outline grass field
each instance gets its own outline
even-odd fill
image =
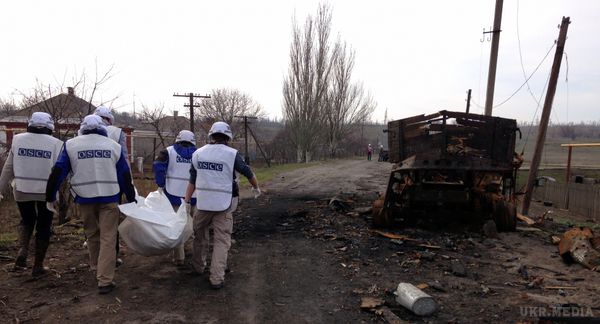
[[[269,181],[279,174],[286,172],[292,171],[298,169],[309,167],[324,163],[331,163],[331,161],[318,161],[320,162],[300,163],[296,163],[273,165],[271,167],[263,166],[253,166],[251,167],[260,184],[260,183],[264,183]],[[242,176],[240,180],[240,185],[245,186],[249,185],[248,180]]]
[[[548,138],[545,143],[541,163],[541,167],[548,166],[566,166],[568,155],[568,148],[559,146],[562,144],[573,143],[596,143],[600,142],[598,139],[584,138],[579,138],[575,141],[563,138]],[[583,166],[600,168],[600,147],[582,147],[580,148],[574,148],[572,154],[572,166]],[[520,154],[524,149],[525,165],[531,161],[535,147],[535,143],[537,134],[530,134],[528,140],[525,133],[523,139],[517,141],[515,150]]]

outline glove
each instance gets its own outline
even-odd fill
[[[46,208],[53,213],[56,214],[58,213],[56,209],[56,201],[52,202],[47,202],[46,204]]]
[[[185,210],[187,215],[191,217],[193,215],[191,214],[192,210],[191,203],[187,202],[184,205]]]
[[[255,189],[253,186],[252,191],[254,195],[255,200],[256,199],[261,195],[261,191],[259,187],[257,186]]]
[[[164,188],[162,187],[158,187],[157,191],[162,195],[164,195]]]

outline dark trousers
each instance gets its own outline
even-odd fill
[[[49,241],[51,234],[51,228],[53,216],[53,213],[46,208],[46,202],[42,201],[28,201],[24,202],[16,202],[21,215],[21,225],[26,227],[31,230],[36,229],[36,238],[45,241]]]

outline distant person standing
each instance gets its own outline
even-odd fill
[[[110,292],[116,287],[113,281],[115,272],[117,231],[119,219],[119,210],[117,206],[124,192],[128,202],[135,202],[135,194],[129,167],[125,160],[123,149],[114,141],[108,138],[106,128],[98,115],[87,115],[80,126],[80,135],[66,142],[65,147],[53,168],[46,189],[46,201],[52,205],[56,200],[56,192],[68,174],[72,174],[70,184],[83,219],[84,231],[88,242],[87,246],[90,258],[90,267],[96,270],[96,277],[98,281],[98,290],[100,294],[105,294]]]
[[[208,243],[204,234],[211,225],[214,231],[213,240],[213,251],[212,255],[209,280],[212,289],[219,289],[223,287],[229,249],[231,245],[231,235],[233,227],[233,212],[237,207],[239,197],[239,189],[235,177],[235,172],[239,172],[247,178],[252,186],[256,199],[261,193],[257,180],[249,166],[244,162],[238,151],[228,146],[228,143],[233,137],[230,127],[226,122],[214,122],[208,134],[212,142],[193,152],[190,176],[185,198],[186,203],[189,203],[194,192],[197,199],[196,207],[194,213],[194,253],[192,265],[197,272],[202,272],[205,266],[207,257],[206,252]]]
[[[384,161],[384,146],[380,144],[379,149],[378,157],[378,161],[380,162]]]
[[[372,144],[368,144],[367,151],[367,160],[370,161],[371,161],[372,157],[373,149],[371,145]]]
[[[181,130],[177,136],[174,144],[159,153],[153,164],[153,169],[155,176],[155,181],[159,188],[166,196],[175,210],[180,207],[181,201],[185,196],[186,191],[189,181],[192,156],[196,150],[194,134],[190,131],[186,130]],[[173,261],[175,265],[180,266],[184,264],[185,253],[184,249],[185,241],[173,250]],[[195,206],[196,200],[194,197],[191,201],[191,205]]]
[[[24,270],[27,266],[27,259],[31,237],[35,227],[36,231],[34,264],[32,270],[32,276],[39,276],[46,273],[43,263],[49,244],[53,212],[47,208],[44,195],[49,175],[54,164],[58,158],[64,143],[52,135],[54,124],[50,115],[44,112],[34,112],[30,118],[26,132],[14,136],[8,157],[5,163],[0,176],[0,200],[4,199],[1,193],[6,190],[11,180],[15,180],[13,192],[21,217],[21,221],[19,225],[18,238],[19,249],[14,266],[14,270]]]

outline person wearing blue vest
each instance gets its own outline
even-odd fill
[[[191,159],[193,154],[196,150],[194,134],[190,131],[186,130],[181,130],[177,136],[174,144],[159,153],[153,164],[153,169],[155,177],[155,181],[158,186],[160,191],[167,197],[175,211],[180,206],[185,194],[189,180],[189,172],[191,165]],[[184,247],[185,241],[173,250],[173,262],[178,266],[184,265],[185,254]],[[191,199],[191,205],[195,205],[196,198]]]
[[[107,137],[106,128],[98,115],[88,115],[83,120],[80,127],[80,135],[67,141],[64,149],[52,170],[46,188],[46,202],[50,206],[55,203],[57,190],[70,172],[72,174],[70,184],[83,219],[84,231],[88,241],[87,245],[90,258],[90,266],[96,269],[99,293],[104,294],[111,292],[116,286],[113,281],[115,269],[116,253],[115,249],[119,216],[118,204],[121,196],[124,192],[127,202],[135,202],[135,190],[132,183],[130,170],[120,145]]]
[[[64,143],[58,139],[52,136],[54,125],[51,115],[44,112],[34,112],[29,120],[26,132],[14,136],[10,150],[0,176],[0,200],[4,199],[1,193],[6,191],[10,182],[14,179],[13,194],[21,216],[21,221],[19,225],[18,238],[19,249],[14,266],[14,270],[24,270],[27,266],[27,259],[31,237],[35,228],[36,229],[34,265],[32,269],[32,276],[39,276],[46,273],[43,263],[49,244],[53,214],[46,206],[44,195],[47,181],[52,167],[58,158]]]
[[[195,151],[192,157],[190,172],[190,177],[184,201],[189,204],[194,193],[196,198],[196,208],[194,208],[193,223],[194,233],[192,265],[196,272],[204,271],[207,255],[208,237],[204,234],[209,227],[213,227],[213,250],[211,258],[210,274],[209,281],[212,289],[221,289],[224,285],[225,272],[227,265],[228,252],[231,245],[231,235],[233,227],[233,212],[237,208],[239,191],[234,172],[238,172],[248,178],[256,199],[261,193],[257,179],[250,168],[243,160],[237,150],[228,146],[228,142],[234,137],[229,126],[226,122],[215,122],[209,131],[210,143]],[[192,207],[187,205],[188,211]]]

